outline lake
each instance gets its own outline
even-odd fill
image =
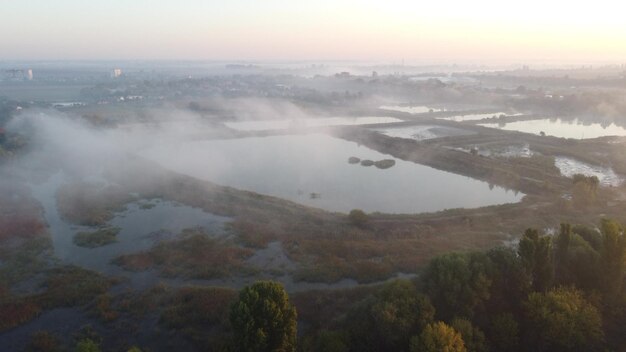
[[[155,161],[172,170],[227,186],[282,198],[303,204],[332,211],[347,212],[358,207],[366,212],[405,213],[415,213],[436,211],[451,208],[468,208],[506,203],[518,202],[524,195],[498,187],[490,188],[488,183],[394,158],[355,143],[321,134],[289,135],[221,140],[193,141],[178,145],[164,145],[139,152],[142,156]],[[387,169],[348,163],[350,157],[373,160],[394,159],[395,165]]]
[[[626,130],[622,127],[612,124],[604,126],[598,123],[592,123],[584,124],[578,120],[569,121],[558,119],[538,119],[534,120],[519,121],[501,124],[496,123],[480,124],[481,126],[506,130],[524,132],[538,135],[541,131],[547,135],[557,137],[579,139],[584,139],[595,138],[605,136],[626,136]]]
[[[273,120],[252,120],[246,121],[224,122],[227,127],[237,130],[246,131],[278,130],[293,129],[300,129],[310,127],[340,126],[349,125],[359,125],[380,124],[398,122],[402,122],[402,120],[393,117],[375,116],[367,116],[363,117],[336,117],[314,118],[287,119]]]

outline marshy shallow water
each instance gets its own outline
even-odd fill
[[[508,123],[496,123],[480,124],[480,126],[527,133],[539,135],[542,132],[549,136],[577,139],[585,139],[596,138],[606,136],[626,136],[626,129],[615,124],[605,125],[598,123],[584,123],[578,120],[569,121],[558,119],[538,119],[534,120],[517,121]]]
[[[74,225],[64,220],[58,210],[55,196],[58,189],[65,181],[63,173],[57,173],[44,182],[36,185],[31,185],[33,195],[42,205],[46,221],[49,227],[55,256],[66,264],[73,264],[89,269],[109,274],[118,274],[123,272],[120,268],[111,264],[111,260],[122,254],[133,253],[150,249],[155,243],[174,236],[185,228],[204,227],[210,234],[221,235],[224,231],[224,224],[232,219],[204,212],[200,209],[156,199],[130,203],[125,210],[115,213],[114,218],[107,222],[107,227],[120,228],[115,242],[100,247],[92,248],[79,247],[73,241],[75,234],[79,232],[92,232],[99,228]]]
[[[395,166],[382,170],[375,167],[348,164],[349,157],[374,160],[391,159],[389,156],[352,142],[321,134],[307,134],[189,142],[181,145],[164,145],[142,151],[141,155],[175,171],[223,185],[273,196],[332,211],[346,212],[356,208],[369,212],[402,213],[421,213],[453,208],[468,208],[521,201],[523,194],[497,187],[490,188],[488,183],[411,162],[395,159]]]
[[[602,186],[618,186],[622,184],[624,180],[621,176],[615,173],[612,168],[588,164],[574,159],[562,157],[557,157],[555,160],[555,166],[560,170],[561,174],[567,177],[571,177],[576,174],[582,174],[588,176],[597,176]]]

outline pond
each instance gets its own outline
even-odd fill
[[[219,184],[282,198],[303,204],[332,211],[347,212],[358,207],[366,212],[405,213],[429,212],[452,208],[467,208],[516,202],[524,195],[498,187],[490,187],[488,183],[395,158],[395,165],[386,169],[347,163],[350,157],[375,161],[394,158],[355,143],[321,134],[307,134],[189,142],[179,145],[164,145],[143,151],[139,154],[172,170]]]
[[[499,124],[498,123],[480,124],[480,126],[529,133],[539,135],[542,131],[547,135],[557,137],[579,139],[587,139],[605,136],[626,136],[626,130],[622,127],[612,124],[603,126],[599,123],[584,123],[578,120],[569,121],[558,119],[539,119],[535,120],[530,120]]]
[[[283,130],[288,129],[300,129],[310,127],[340,126],[351,125],[359,125],[380,124],[398,122],[402,122],[402,120],[393,117],[375,116],[367,116],[363,117],[336,117],[314,118],[289,119],[271,120],[255,120],[245,121],[225,122],[226,126],[233,129],[243,131]]]
[[[67,222],[62,218],[57,208],[56,195],[57,189],[66,181],[63,173],[59,172],[41,184],[31,185],[33,195],[42,205],[52,239],[55,256],[65,263],[77,265],[89,269],[109,274],[119,273],[120,269],[109,262],[121,254],[132,253],[149,249],[157,242],[173,236],[185,228],[204,227],[211,233],[218,235],[223,234],[223,224],[232,219],[207,213],[199,209],[171,202],[154,199],[149,201],[145,200],[128,204],[125,210],[116,213],[113,219],[108,222],[106,226],[121,228],[116,237],[117,241],[101,247],[93,248],[80,247],[74,244],[73,239],[75,234],[79,232],[91,232],[98,229],[94,227],[78,226]]]
[[[618,186],[622,184],[623,178],[615,173],[612,168],[588,164],[574,159],[563,157],[555,157],[555,166],[560,170],[561,174],[567,177],[571,177],[576,174],[582,174],[586,176],[597,176],[602,186]]]

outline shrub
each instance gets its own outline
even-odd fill
[[[348,215],[348,218],[351,224],[358,227],[362,227],[366,226],[367,222],[369,221],[369,217],[366,213],[359,209],[352,209]]]

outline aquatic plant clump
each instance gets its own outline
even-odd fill
[[[254,250],[239,247],[227,242],[210,238],[203,230],[193,229],[184,230],[175,240],[160,242],[148,251],[137,253],[122,255],[114,259],[113,263],[129,271],[142,271],[154,268],[158,269],[163,277],[179,277],[197,279],[210,279],[227,277],[234,274],[249,273],[252,269],[245,264],[245,260],[253,254]]]
[[[395,160],[391,159],[383,159],[385,160],[380,160],[375,162],[374,164],[377,168],[382,169],[387,169],[393,167],[395,164]]]
[[[366,167],[375,166],[380,169],[386,169],[390,168],[394,166],[396,162],[392,159],[386,159],[375,161],[367,159],[361,160],[360,158],[356,157],[351,157],[347,160],[349,164],[359,164]]]
[[[101,229],[91,232],[80,232],[76,234],[73,240],[74,244],[80,247],[95,248],[107,245],[116,242],[116,237],[121,229],[116,227],[110,227]]]

